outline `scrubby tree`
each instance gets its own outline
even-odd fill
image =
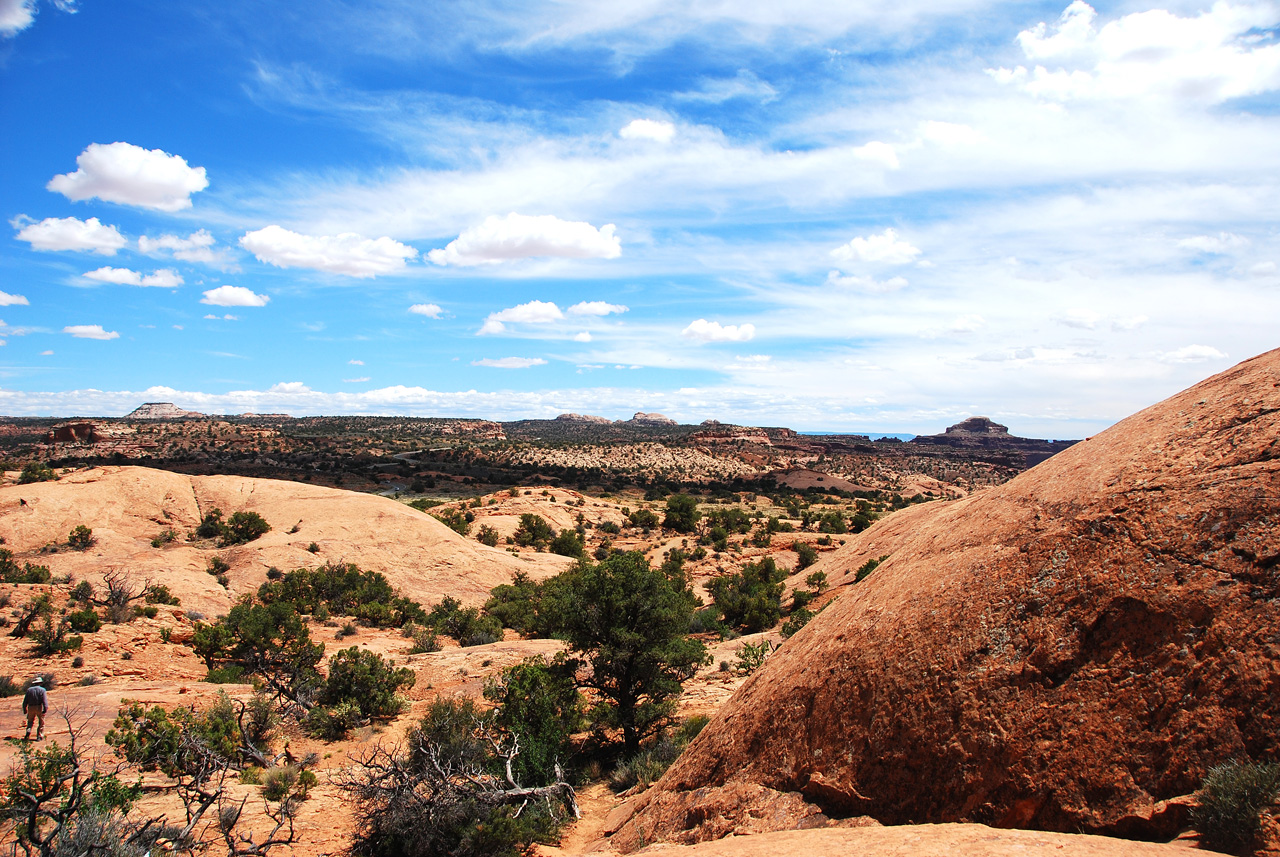
[[[700,516],[695,498],[686,494],[676,494],[669,497],[666,504],[663,526],[681,533],[694,533]]]
[[[582,656],[590,669],[578,679],[583,686],[594,689],[600,700],[590,713],[598,726],[621,730],[626,754],[635,754],[642,739],[663,727],[672,715],[682,685],[708,657],[703,643],[686,636],[697,599],[681,576],[675,581],[661,570],[652,568],[642,552],[618,553],[596,564],[584,563],[562,576],[562,585],[555,588],[556,607],[562,618],[562,632],[572,652]]]
[[[787,573],[785,569],[778,567],[772,557],[766,557],[756,562],[745,565],[740,571],[720,576],[711,581],[708,588],[725,624],[747,633],[762,631],[775,625],[781,619],[781,598]]]
[[[232,514],[223,527],[221,535],[220,545],[224,547],[248,542],[257,539],[271,530],[270,526],[257,512],[240,511]]]
[[[572,669],[562,654],[551,661],[541,657],[531,658],[504,670],[500,676],[486,684],[483,695],[497,706],[495,723],[520,738],[521,752],[513,764],[515,778],[526,785],[545,785],[563,779],[563,765],[569,754],[569,737],[578,729],[582,716],[580,695],[576,686]]]
[[[531,513],[521,514],[519,526],[514,534],[515,544],[526,547],[531,546],[538,550],[545,548],[555,537],[555,533],[552,527],[541,516]]]
[[[557,537],[550,543],[550,551],[556,554],[576,558],[583,556],[585,552],[585,546],[583,538],[575,530],[563,529]]]
[[[481,712],[472,699],[436,699],[417,726],[409,732],[402,747],[377,746],[363,755],[339,784],[353,801],[357,821],[350,853],[360,857],[520,857],[535,843],[549,841],[566,813],[579,816],[573,786],[562,780],[543,786],[522,785],[516,775],[518,760],[524,751],[521,736],[498,725],[495,714]]]

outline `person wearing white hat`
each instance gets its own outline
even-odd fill
[[[45,715],[48,709],[48,703],[47,692],[43,685],[43,676],[36,676],[31,682],[24,696],[22,707],[27,719],[26,733],[23,740],[30,740],[32,726],[38,721],[36,741],[42,741]]]

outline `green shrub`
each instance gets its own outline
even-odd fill
[[[501,584],[491,589],[491,597],[485,604],[483,609],[485,613],[500,622],[502,626],[511,628],[521,633],[531,633],[535,627],[538,606],[541,596],[540,588],[524,571],[517,571],[514,576],[511,584]]]
[[[336,741],[345,738],[349,732],[360,724],[361,717],[358,706],[349,702],[342,702],[330,707],[320,706],[313,707],[307,714],[302,723],[304,729],[312,736],[325,741]]]
[[[1191,823],[1202,835],[1206,844],[1212,848],[1234,852],[1252,845],[1260,831],[1260,814],[1262,809],[1273,802],[1280,793],[1280,764],[1231,761],[1215,767],[1210,770],[1197,794],[1199,804],[1192,810]]]
[[[176,532],[170,528],[166,528],[151,540],[151,546],[155,548],[159,548],[167,544],[174,542],[178,537]]]
[[[400,713],[406,705],[398,690],[411,688],[416,680],[413,671],[407,668],[396,668],[393,661],[386,661],[376,653],[353,646],[335,654],[329,661],[329,673],[318,697],[320,705],[332,707],[342,703],[350,703],[356,706],[362,717],[392,717]]]
[[[227,664],[219,667],[210,668],[204,680],[209,683],[220,684],[238,684],[245,683],[246,670],[238,664]]]
[[[530,513],[521,514],[519,526],[514,534],[515,543],[520,546],[527,547],[533,547],[538,550],[544,549],[555,537],[555,531],[541,516]]]
[[[72,630],[84,633],[93,633],[100,630],[102,623],[101,619],[93,609],[85,609],[69,613],[66,618]]]
[[[362,624],[375,627],[402,627],[409,622],[422,622],[427,614],[417,602],[399,595],[384,575],[377,572],[363,571],[353,563],[328,562],[316,569],[296,569],[275,580],[269,580],[258,589],[258,599],[264,603],[287,603],[301,614],[310,614],[319,619],[323,610],[325,615],[355,616]]]
[[[441,650],[441,645],[435,631],[427,628],[415,628],[412,633],[411,638],[413,642],[409,652],[411,654],[433,653]]]
[[[875,570],[882,562],[888,558],[887,555],[877,558],[869,559],[861,566],[857,570],[855,574],[855,583],[861,582]]]
[[[38,482],[57,480],[56,474],[50,466],[44,462],[36,461],[32,461],[25,465],[21,472],[18,480],[19,484],[28,484]]]
[[[738,659],[734,666],[737,672],[744,675],[749,675],[753,673],[762,665],[773,650],[772,644],[766,639],[755,645],[744,643],[736,652]]]
[[[787,573],[769,556],[754,563],[748,563],[740,571],[712,579],[708,588],[726,624],[747,633],[762,631],[775,625],[781,619],[781,598]]]
[[[468,535],[471,523],[474,519],[474,514],[469,512],[464,513],[461,509],[449,508],[436,512],[430,512],[432,516],[460,535]]]
[[[566,762],[570,753],[570,736],[579,729],[582,717],[581,700],[574,679],[572,667],[562,654],[550,662],[541,657],[528,659],[503,671],[501,675],[485,684],[484,697],[498,705],[495,716],[498,725],[519,736],[521,751],[513,766],[517,781],[526,786],[546,785],[556,781],[555,767]]]
[[[818,561],[819,553],[816,548],[806,542],[796,541],[792,546],[798,556],[796,571],[804,570]]]
[[[808,575],[805,580],[806,585],[815,596],[822,594],[828,587],[827,574],[823,571],[817,571]]]
[[[12,675],[0,675],[0,698],[8,698],[26,692],[20,683],[15,682]]]
[[[223,575],[231,569],[230,565],[222,557],[215,556],[210,558],[206,567],[206,572],[211,575],[215,576]]]
[[[55,621],[51,611],[43,614],[42,621],[31,628],[29,635],[34,644],[33,651],[38,656],[49,656],[60,653],[79,650],[83,643],[83,637],[76,635],[67,636],[69,624],[66,617],[61,617]]]
[[[82,581],[73,588],[69,594],[69,600],[86,604],[91,603],[93,597],[94,591],[92,584],[88,581]]]
[[[20,567],[14,562],[12,552],[6,548],[0,548],[0,582],[6,583],[29,584],[41,584],[50,582],[52,575],[46,566],[34,565],[29,562]]]
[[[497,530],[487,524],[483,524],[479,529],[476,537],[478,542],[491,547],[495,547],[499,544],[500,536]]]
[[[225,547],[249,542],[258,538],[271,530],[270,525],[256,512],[240,511],[232,514],[230,518],[220,527],[220,546]]]
[[[575,530],[563,529],[552,541],[550,545],[550,552],[560,555],[575,558],[581,558],[585,553],[585,546],[583,538]]]
[[[76,526],[70,533],[68,539],[68,546],[76,550],[86,550],[96,542],[91,529],[82,524]]]
[[[180,599],[172,594],[168,587],[162,584],[152,584],[147,587],[145,598],[146,603],[151,604],[178,606],[180,605]]]
[[[788,638],[796,633],[810,621],[816,614],[806,608],[800,608],[792,611],[789,615],[787,621],[782,624],[781,633],[784,638]]]
[[[204,516],[195,531],[195,535],[199,538],[206,539],[217,538],[222,535],[224,524],[222,520],[222,513],[220,509],[214,508]]]

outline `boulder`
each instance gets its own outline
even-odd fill
[[[1005,827],[1168,838],[1185,818],[1185,796],[1195,790],[1210,766],[1235,757],[1276,761],[1280,701],[1280,350],[1241,364],[1054,456],[1002,486],[956,501],[927,503],[895,514],[856,537],[823,565],[839,597],[781,648],[729,701],[614,836],[617,847],[674,838],[700,826],[708,839],[773,809],[781,796],[797,794],[831,820],[869,815],[883,823],[976,822]],[[856,587],[853,573],[867,558],[888,557]],[[698,820],[713,805],[734,816],[713,827]]]

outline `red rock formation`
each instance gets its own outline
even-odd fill
[[[790,640],[743,686],[620,828],[612,844],[625,850],[658,838],[707,839],[738,829],[758,831],[783,793],[798,794],[829,818],[869,815],[885,823],[975,821],[1001,826],[1170,837],[1185,820],[1185,801],[1163,801],[1193,792],[1210,765],[1232,758],[1277,759],[1280,701],[1280,351],[1272,351],[1220,374],[1063,452],[1006,484],[956,502],[927,504],[893,516],[852,540],[826,568],[836,582],[870,556],[890,555],[865,581],[845,589],[830,607]],[[743,786],[764,786],[764,798]]]

